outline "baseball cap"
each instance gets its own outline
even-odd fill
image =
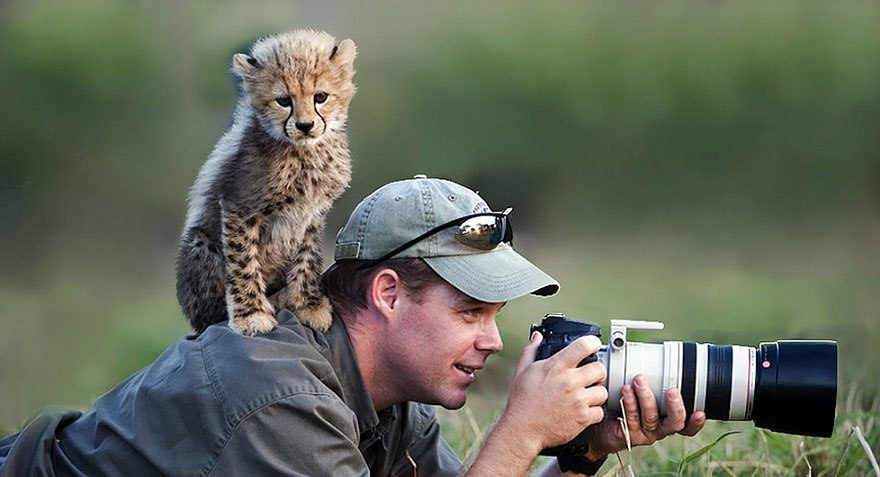
[[[412,179],[392,182],[376,190],[357,205],[345,225],[337,235],[334,258],[338,261],[349,260],[378,260],[418,237],[427,236],[394,254],[392,258],[422,258],[426,264],[448,283],[472,298],[489,303],[505,302],[527,294],[550,296],[559,291],[559,283],[515,251],[510,243],[501,241],[488,250],[463,243],[455,237],[459,229],[457,221],[482,215],[498,217],[506,223],[508,210],[502,213],[493,212],[478,193],[448,180],[417,175]]]

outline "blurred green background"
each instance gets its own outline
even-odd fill
[[[475,384],[474,401],[500,403],[530,322],[557,310],[602,324],[619,317],[666,321],[666,331],[636,336],[644,340],[680,339],[745,344],[781,338],[826,338],[840,341],[841,394],[876,397],[880,355],[880,65],[880,4],[873,2],[435,2],[431,3],[375,2],[358,6],[331,2],[5,1],[0,6],[0,430],[10,432],[45,405],[84,407],[188,331],[174,296],[173,257],[186,209],[186,194],[199,168],[230,121],[236,93],[229,67],[231,56],[265,33],[302,27],[323,29],[358,43],[358,93],[350,110],[350,137],[355,166],[353,185],[333,211],[327,231],[338,230],[356,201],[383,183],[420,173],[449,178],[478,189],[495,208],[514,206],[518,248],[563,282],[562,293],[550,299],[525,298],[508,306],[500,320],[507,347]]]

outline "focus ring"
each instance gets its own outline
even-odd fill
[[[694,406],[696,386],[696,365],[697,345],[693,342],[683,342],[682,345],[681,394],[684,404],[686,412],[686,421],[694,411]]]
[[[708,355],[706,389],[706,400],[705,411],[708,419],[729,420],[729,415],[732,377],[732,363],[733,347],[729,345],[720,346],[716,345],[708,345]]]

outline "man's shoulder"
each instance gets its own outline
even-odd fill
[[[213,392],[230,418],[236,420],[259,407],[299,394],[325,395],[332,399],[340,399],[341,388],[334,368],[321,351],[326,345],[319,335],[303,327],[294,317],[289,316],[271,331],[257,336],[243,336],[223,325],[212,325],[199,337],[206,373]]]
[[[335,417],[343,423],[354,420],[351,413],[337,394],[338,381],[332,366],[322,354],[321,345],[314,335],[297,323],[283,323],[272,332],[254,337],[241,336],[225,326],[212,326],[200,335],[181,339],[169,347],[153,363],[134,374],[99,399],[94,406],[60,432],[65,454],[74,462],[89,466],[86,475],[114,474],[147,475],[150,468],[156,474],[199,474],[214,466],[239,428],[251,418],[266,419],[260,411],[278,404],[284,406],[287,421],[276,419],[279,414],[272,414],[276,427],[306,417],[315,409],[336,411]],[[274,438],[277,430],[261,425],[267,439]],[[120,460],[125,460],[126,472],[119,472]],[[95,433],[104,435],[96,445]]]

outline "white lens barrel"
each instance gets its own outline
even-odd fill
[[[667,390],[672,388],[681,389],[682,385],[682,342],[664,342],[664,376],[662,382],[662,387],[659,393],[655,392],[655,397],[658,401],[660,414],[664,416],[667,414],[666,401],[663,396]]]
[[[659,344],[632,342],[627,342],[622,350],[609,347],[605,364],[608,374],[607,380],[609,395],[606,407],[614,413],[623,414],[620,407],[621,389],[624,384],[631,383],[633,378],[638,374],[643,374],[647,380],[650,387],[655,393],[663,388],[663,380],[666,375],[664,368],[665,360],[664,344]],[[657,403],[661,406],[661,414],[665,416],[665,403],[659,404],[662,399]]]
[[[706,404],[706,388],[705,384],[707,379],[708,357],[707,349],[708,345],[696,343],[696,366],[694,384],[695,382],[694,394],[693,411],[704,411]]]
[[[671,388],[680,389],[688,412],[704,411],[710,419],[731,420],[751,420],[754,401],[756,370],[756,348],[732,345],[725,346],[675,341],[669,341],[660,344],[629,342],[620,350],[609,347],[607,354],[603,356],[608,373],[608,385],[609,397],[607,406],[610,411],[620,414],[620,389],[624,383],[630,383],[637,374],[643,374],[656,398],[661,417],[666,415],[665,391]]]
[[[732,372],[731,395],[728,420],[751,420],[754,397],[756,370],[756,348],[733,345],[733,367]]]

